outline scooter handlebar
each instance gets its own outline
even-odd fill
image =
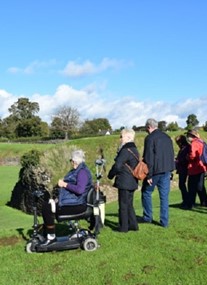
[[[103,159],[98,159],[95,161],[95,165],[100,166],[104,165],[105,164],[105,160]]]

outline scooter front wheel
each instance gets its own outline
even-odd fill
[[[88,238],[84,240],[82,245],[84,250],[87,251],[93,251],[97,249],[98,248],[98,244],[96,240],[93,238]]]
[[[34,246],[32,242],[31,241],[27,243],[25,249],[27,253],[33,253],[37,251],[34,250]]]

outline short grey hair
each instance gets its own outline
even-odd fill
[[[150,119],[147,119],[145,126],[148,127],[148,126],[154,129],[158,128],[158,122],[154,119],[152,118],[148,118]]]
[[[83,150],[79,149],[80,150],[76,150],[72,152],[71,156],[71,160],[78,164],[78,165],[83,162],[85,162],[85,152],[84,154]]]

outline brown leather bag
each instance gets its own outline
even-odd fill
[[[146,177],[149,171],[148,168],[147,164],[142,160],[140,162],[139,159],[128,147],[128,151],[133,154],[133,156],[137,159],[138,163],[134,169],[132,169],[126,162],[125,164],[128,168],[134,177],[138,179],[139,180],[144,180]]]

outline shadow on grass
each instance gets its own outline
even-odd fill
[[[202,206],[198,204],[196,204],[193,208],[189,209],[190,208],[185,208],[181,207],[181,204],[179,203],[175,203],[177,204],[170,204],[169,206],[170,208],[174,208],[182,211],[190,211],[202,213],[207,214],[207,206]]]
[[[152,222],[148,222],[144,220],[142,216],[137,216],[139,215],[136,216],[138,224],[151,224],[157,226],[161,226],[161,225],[158,221],[152,220]]]
[[[105,220],[104,224],[105,226],[110,228],[114,231],[116,231],[119,225],[118,222],[118,214],[116,213],[109,213],[111,214],[106,214],[105,216]],[[109,219],[111,218],[109,217],[115,217],[117,218],[117,222],[115,222]],[[107,218],[108,216],[109,218]]]
[[[180,203],[177,203],[173,204],[169,204],[170,209],[171,208],[175,208],[181,210],[187,210],[183,208],[182,208]]]
[[[64,224],[56,224],[55,229],[56,227],[56,232],[57,236],[65,236],[70,234],[71,232],[68,225]],[[32,228],[27,231],[26,236],[24,233],[24,228],[17,228],[16,231],[18,232],[19,236],[21,236],[23,240],[27,241],[28,242],[31,238],[33,234],[33,228],[31,227]],[[42,235],[44,235],[43,230],[43,225],[41,224],[39,225],[38,226],[38,233]]]
[[[29,240],[27,236],[25,235],[23,231],[24,231],[24,228],[18,228],[16,229],[19,235],[20,236],[21,236],[23,240],[28,241]]]
[[[117,231],[119,225],[118,222],[115,222],[107,218],[105,218],[105,224],[104,222],[105,226],[106,226],[110,228],[114,231]],[[151,224],[157,226],[161,226],[161,224],[157,221],[153,220],[151,223],[144,221],[142,217],[137,215],[137,217],[136,215],[138,225],[141,224],[145,223],[146,224]],[[117,221],[118,219],[118,214],[113,213],[111,214],[106,214],[106,217],[117,217]]]

